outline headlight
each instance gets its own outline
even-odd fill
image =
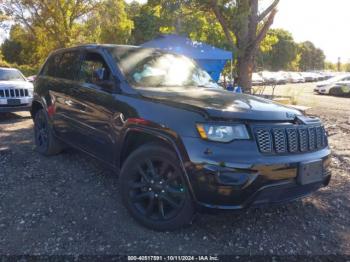
[[[245,125],[241,124],[233,125],[223,125],[207,124],[201,123],[196,125],[198,131],[202,139],[213,141],[222,142],[229,142],[234,140],[249,139],[249,135]]]

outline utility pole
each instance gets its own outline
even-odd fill
[[[341,70],[341,57],[338,57],[337,67],[337,71],[340,72]]]

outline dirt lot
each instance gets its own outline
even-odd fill
[[[193,226],[177,232],[159,233],[148,230],[135,223],[126,212],[120,201],[118,183],[116,176],[96,161],[74,150],[70,150],[58,156],[47,158],[35,152],[32,141],[32,122],[28,113],[2,115],[0,121],[0,254],[158,254],[323,254],[350,254],[350,115],[349,108],[350,98],[341,98],[312,95],[312,84],[281,86],[276,90],[282,94],[293,92],[299,93],[301,97],[299,103],[313,107],[309,112],[320,116],[324,121],[330,136],[330,144],[333,150],[332,166],[333,178],[329,186],[307,198],[284,206],[250,210],[238,214],[202,215],[198,217]]]

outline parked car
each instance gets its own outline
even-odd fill
[[[314,89],[314,92],[321,94],[329,94],[330,90],[337,85],[336,84],[336,83],[341,82],[345,82],[350,81],[350,74],[343,74],[331,78],[325,81],[321,82],[318,83]]]
[[[266,71],[262,71],[262,72],[257,73],[262,77],[265,84],[277,84],[277,80],[275,75],[271,72]]]
[[[315,81],[321,81],[326,80],[326,77],[322,74],[318,72],[311,72],[312,76],[313,74],[314,80]]]
[[[320,94],[327,94],[337,96],[350,96],[350,81],[348,80],[346,81],[341,81],[330,84],[319,88],[317,92]]]
[[[252,85],[256,86],[257,85],[263,85],[264,83],[264,79],[257,73],[253,73],[252,76]]]
[[[339,96],[343,96],[350,97],[350,81],[343,81],[336,83],[331,89],[330,87],[329,93],[330,95]]]
[[[285,84],[287,83],[287,79],[286,78],[282,73],[278,72],[272,72],[273,77],[274,76],[276,84],[283,85],[281,84]]]
[[[264,80],[264,84],[276,85],[281,84],[285,84],[287,83],[287,79],[284,76],[284,75],[278,72],[275,72],[263,71],[258,73],[263,79]]]
[[[321,71],[323,72],[318,72],[323,76],[323,80],[327,80],[335,76],[335,73],[333,72],[325,71]]]
[[[25,111],[30,109],[33,97],[33,87],[32,83],[28,82],[21,72],[19,70],[12,68],[0,68],[0,113],[4,112],[8,112]]]
[[[53,155],[61,152],[65,145],[70,145],[98,159],[115,170],[119,174],[121,197],[131,216],[143,225],[156,230],[173,230],[190,223],[195,213],[204,209],[225,210],[238,210],[250,207],[287,202],[307,195],[329,184],[331,175],[328,171],[330,155],[325,129],[319,119],[303,115],[300,111],[259,97],[229,92],[217,87],[208,74],[189,58],[160,50],[116,45],[86,45],[52,52],[35,80],[34,99],[31,111],[34,122],[35,143],[37,151],[45,155]]]
[[[314,73],[308,72],[302,72],[301,74],[305,81],[306,82],[313,82],[318,80],[318,78]]]
[[[283,73],[287,81],[287,82],[292,83],[304,83],[305,81],[304,77],[299,73],[295,72],[285,72]]]

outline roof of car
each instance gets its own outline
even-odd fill
[[[94,49],[103,48],[119,48],[117,47],[124,48],[140,48],[139,46],[127,45],[106,44],[83,44],[81,45],[73,46],[73,47],[57,49],[58,50],[53,51],[53,53],[58,53],[64,51],[80,49],[85,48],[90,48]]]

